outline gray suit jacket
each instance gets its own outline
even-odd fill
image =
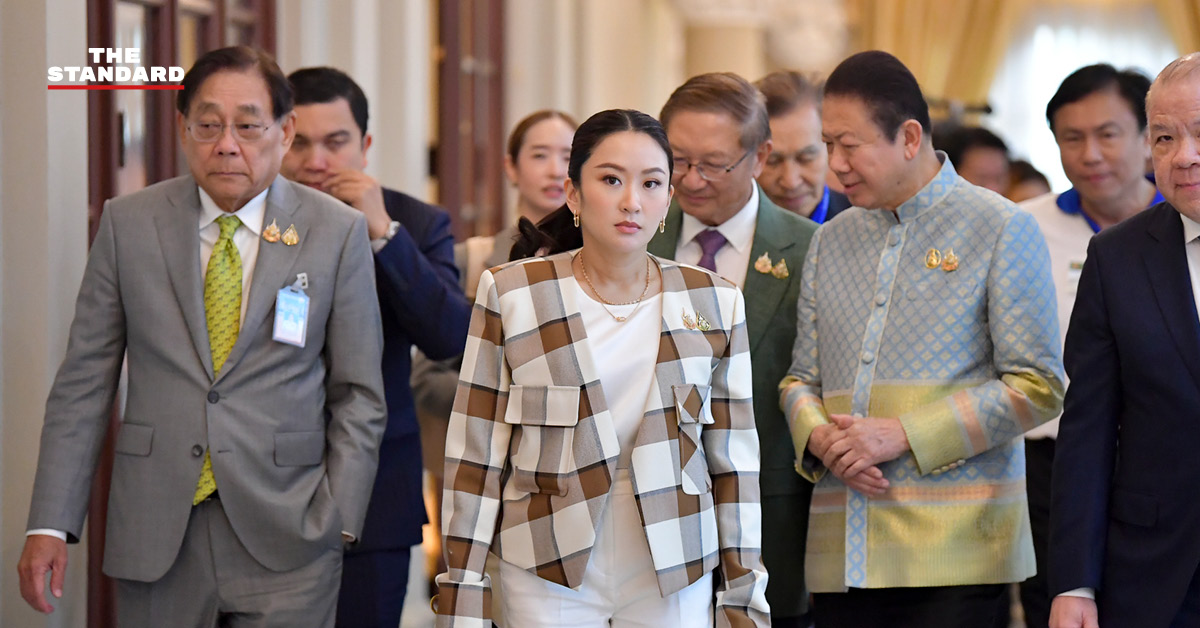
[[[222,505],[236,534],[254,558],[271,570],[291,570],[340,545],[340,532],[360,533],[376,468],[378,444],[386,421],[380,366],[382,340],[371,253],[362,216],[331,197],[277,177],[268,193],[264,224],[296,225],[298,245],[261,242],[240,334],[220,374],[214,379],[204,310],[198,232],[200,205],[197,183],[182,176],[106,203],[81,285],[67,351],[48,399],[28,527],[64,530],[72,542],[81,534],[97,457],[103,443],[123,357],[128,357],[128,395],[123,421],[115,440],[115,457],[109,501],[104,571],[112,577],[154,582],[171,567],[182,542],[205,449],[210,451]],[[275,294],[302,272],[308,274],[309,318],[304,349],[273,341]]]
[[[772,203],[760,188],[758,213],[748,271],[743,289],[753,374],[753,405],[761,452],[760,486],[762,493],[763,561],[769,573],[767,595],[774,617],[792,617],[804,613],[808,604],[803,582],[806,531],[812,485],[794,470],[796,455],[790,440],[790,432],[780,407],[778,386],[791,364],[791,353],[797,332],[796,313],[802,266],[817,225]],[[654,255],[674,259],[682,222],[682,211],[674,202],[667,215],[664,233],[656,234],[648,248]],[[789,276],[781,278],[755,270],[754,263],[764,253],[768,254],[773,264],[786,261]]]

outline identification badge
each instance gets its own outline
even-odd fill
[[[306,273],[301,273],[293,284],[280,290],[277,296],[273,340],[303,348],[305,344],[309,303],[309,298],[304,291],[308,286]]]

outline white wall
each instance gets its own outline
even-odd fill
[[[506,134],[522,117],[541,109],[560,109],[575,116],[580,122],[598,111],[613,108],[634,108],[656,116],[670,93],[684,81],[683,20],[673,0],[505,0],[504,117]],[[510,189],[506,197],[506,207],[511,217],[516,196]],[[502,152],[504,145],[493,149]]]
[[[65,598],[57,603],[58,610],[47,619],[30,609],[20,597],[14,570],[22,549],[46,394],[65,349],[67,331],[86,256],[87,210],[87,112],[85,92],[46,91],[46,68],[51,65],[84,65],[86,58],[86,4],[84,0],[0,0],[0,197],[0,348],[0,390],[4,391],[0,405],[0,626],[84,626],[86,605],[86,544],[71,547]]]
[[[421,198],[426,198],[431,115],[428,96],[433,42],[429,30],[431,0],[406,0],[399,2],[376,0],[289,0],[277,2],[278,63],[285,73],[307,66],[329,65],[346,72],[362,87],[368,99],[370,116],[367,129],[375,138],[369,154],[367,171],[386,185]]]

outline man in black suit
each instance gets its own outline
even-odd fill
[[[1157,184],[1165,201],[1095,236],[1089,247],[1066,340],[1065,361],[1070,382],[1054,460],[1050,542],[1052,607],[1050,624],[1053,628],[1126,627],[1142,628],[1200,626],[1200,508],[1195,481],[1200,477],[1200,333],[1197,300],[1200,296],[1200,146],[1200,53],[1194,53],[1170,63],[1157,77],[1147,97],[1149,139]]]
[[[464,347],[471,306],[459,288],[449,218],[443,210],[381,185],[363,171],[372,138],[367,132],[367,101],[361,89],[349,76],[334,68],[306,68],[288,76],[296,95],[296,138],[283,162],[283,175],[326,192],[364,213],[374,254],[384,340],[382,365],[388,414],[387,426],[380,450],[378,471],[361,540],[346,553],[337,612],[337,626],[357,628],[375,626],[394,628],[399,624],[408,578],[411,546],[422,542],[422,526],[427,520],[423,499],[420,442],[409,381],[411,348],[414,343],[426,355],[438,359],[459,355]]]

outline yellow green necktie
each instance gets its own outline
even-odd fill
[[[204,299],[214,377],[219,373],[237,339],[239,331],[242,293],[242,264],[239,252],[232,238],[241,221],[237,216],[225,215],[216,219],[220,229],[220,233],[208,262],[205,280]],[[193,505],[199,504],[217,490],[212,468],[210,455],[207,451],[193,499]]]

